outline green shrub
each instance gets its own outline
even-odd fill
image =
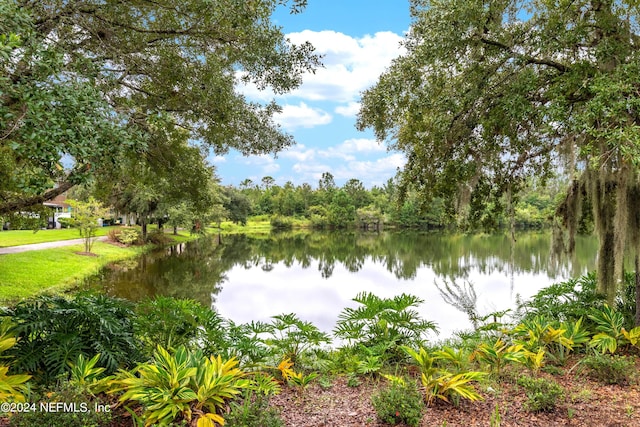
[[[168,236],[161,230],[156,229],[147,234],[147,242],[157,245],[165,245],[171,243],[173,240]]]
[[[192,352],[181,346],[171,353],[158,345],[152,361],[138,365],[133,372],[120,370],[116,377],[111,383],[113,388],[108,391],[112,393],[124,392],[119,399],[121,403],[132,402],[142,405],[144,409],[142,417],[146,425],[166,425],[180,419],[196,423],[201,426],[224,425],[225,420],[221,414],[229,401],[251,385],[244,372],[237,368],[237,360],[233,359],[223,361],[219,356],[206,358],[200,351]]]
[[[75,221],[71,218],[60,217],[62,218],[58,218],[57,222],[60,224],[61,228],[65,228],[64,229],[73,227],[74,222]]]
[[[133,228],[115,228],[117,229],[112,229],[108,232],[108,236],[111,241],[120,243],[129,246],[133,244],[139,244],[141,241],[141,234],[137,229]]]
[[[244,397],[241,402],[232,401],[230,404],[230,410],[225,416],[225,427],[283,427],[284,425],[277,409],[270,407],[268,397],[259,395],[252,396],[250,393],[245,393]]]
[[[541,290],[529,300],[525,302],[520,302],[518,306],[518,311],[525,314],[526,318],[532,319],[538,316],[543,316],[547,318],[562,321],[576,321],[581,318],[587,318],[587,315],[591,313],[594,307],[601,307],[604,302],[604,298],[596,294],[597,281],[594,273],[590,273],[577,279],[571,279],[564,282],[556,283]]]
[[[136,305],[135,332],[150,353],[159,345],[168,348],[176,348],[182,345],[190,349],[201,348],[207,354],[219,353],[226,345],[224,320],[214,311],[193,300],[183,299],[178,299],[170,297],[160,296],[146,300]]]
[[[589,330],[594,325],[589,322],[588,315],[592,314],[594,309],[600,309],[604,306],[605,300],[604,296],[596,294],[597,278],[593,272],[584,276],[551,285],[541,290],[529,300],[525,302],[518,301],[518,311],[522,317],[531,318],[541,315],[554,320],[570,322],[583,318],[587,322],[586,326]],[[634,322],[635,308],[635,272],[626,272],[619,292],[616,297],[615,308],[624,318],[624,327],[631,328]]]
[[[310,322],[301,320],[293,313],[276,315],[272,317],[272,322],[266,326],[270,336],[266,338],[265,342],[279,358],[289,358],[293,363],[297,363],[300,356],[304,353],[310,350],[319,348],[319,345],[332,343],[329,335],[321,331],[314,325]]]
[[[278,215],[272,217],[270,221],[270,225],[275,229],[282,230],[289,230],[293,228],[293,220],[290,218]]]
[[[380,390],[372,396],[371,400],[374,408],[380,420],[385,423],[395,425],[403,423],[409,426],[418,426],[422,416],[422,411],[424,407],[422,395],[413,381],[406,381],[405,384],[401,384],[393,382],[388,386]]]
[[[635,365],[632,359],[626,356],[596,354],[596,355],[585,357],[582,362],[589,370],[589,376],[598,381],[608,384],[629,384],[632,379],[633,372],[635,372]]]
[[[45,395],[33,394],[30,399],[31,405],[38,405],[42,402],[47,403],[60,402],[69,405],[70,410],[61,410],[49,412],[42,410],[37,406],[34,411],[13,413],[9,420],[9,426],[14,427],[34,427],[45,426],[68,427],[94,427],[110,425],[113,417],[108,402],[99,397],[94,397],[64,381],[52,391]],[[96,411],[96,404],[106,410]]]
[[[42,296],[18,303],[15,307],[7,309],[1,315],[11,319],[15,325],[10,330],[18,340],[16,345],[6,352],[16,358],[11,367],[17,372],[29,372],[36,382],[51,383],[60,375],[69,373],[72,365],[82,354],[86,359],[101,354],[98,366],[106,368],[106,374],[113,373],[117,368],[132,366],[140,357],[138,340],[134,339],[133,318],[134,314],[129,302],[101,295],[79,294],[70,299],[59,296]]]
[[[523,376],[517,379],[517,384],[525,389],[525,393],[527,397],[524,406],[526,410],[532,412],[551,411],[556,407],[556,403],[564,394],[563,388],[556,382],[542,377],[536,378]]]
[[[423,343],[428,332],[437,330],[435,323],[422,319],[415,308],[424,301],[412,295],[403,294],[390,298],[380,298],[371,293],[363,292],[352,299],[362,305],[356,308],[346,308],[340,313],[334,333],[336,337],[343,339],[348,343],[355,346],[361,345],[374,350],[373,354],[381,356],[383,362],[396,361],[405,357],[399,347],[403,345],[418,346]]]

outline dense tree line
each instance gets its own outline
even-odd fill
[[[401,195],[397,179],[390,179],[383,185],[367,189],[359,179],[350,179],[342,186],[337,186],[331,173],[325,171],[315,187],[307,183],[296,185],[289,181],[280,187],[271,176],[266,176],[258,183],[246,178],[238,187],[227,186],[224,191],[227,197],[226,207],[229,213],[228,218],[236,223],[246,223],[248,217],[261,215],[275,218],[274,225],[288,225],[287,219],[300,218],[308,220],[313,227],[320,229],[362,227],[366,224],[371,228],[375,224],[412,228],[451,228],[490,231],[502,228],[510,224],[512,219],[506,210],[504,200],[499,200],[481,210],[476,210],[467,216],[459,215],[449,199],[435,198],[426,204],[417,191],[410,191]],[[527,228],[539,228],[551,225],[555,206],[562,196],[559,183],[543,187],[532,183],[515,201],[513,220],[516,226]]]

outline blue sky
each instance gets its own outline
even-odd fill
[[[386,145],[377,143],[371,131],[359,132],[354,128],[361,92],[376,83],[378,77],[401,51],[400,42],[410,23],[408,0],[310,0],[303,14],[291,15],[283,9],[275,14],[274,20],[294,43],[311,42],[319,53],[324,55],[324,67],[306,76],[301,87],[285,96],[276,96],[268,91],[261,92],[249,85],[238,88],[249,100],[262,102],[274,99],[283,107],[283,112],[275,118],[286,131],[293,135],[298,144],[277,154],[245,157],[234,151],[211,159],[223,184],[237,185],[247,177],[258,185],[264,176],[272,176],[280,186],[289,180],[297,185],[307,182],[315,187],[323,171],[334,175],[337,184],[341,185],[351,178],[360,179],[366,186],[381,185],[406,162],[402,153],[387,151]]]

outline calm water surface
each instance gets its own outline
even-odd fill
[[[293,312],[328,332],[332,330],[343,307],[358,305],[351,300],[361,291],[370,291],[383,298],[405,293],[416,295],[426,301],[418,308],[422,316],[437,323],[441,331],[440,337],[450,336],[453,331],[470,328],[471,324],[465,314],[444,301],[445,283],[457,294],[462,289],[468,296],[470,287],[475,292],[477,311],[479,315],[515,307],[516,298],[526,299],[549,284],[583,274],[595,268],[597,241],[592,238],[580,238],[576,243],[576,253],[571,259],[553,260],[550,251],[550,237],[548,233],[520,233],[514,246],[506,235],[480,235],[474,236],[411,232],[357,233],[288,232],[259,235],[214,236],[146,255],[137,260],[116,264],[105,270],[93,284],[113,295],[136,301],[156,294],[195,299],[216,310],[223,316],[241,323],[253,320],[269,320],[269,316]]]

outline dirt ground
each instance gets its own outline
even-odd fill
[[[425,409],[420,427],[458,426],[463,427],[491,426],[491,418],[497,407],[500,413],[500,427],[518,427],[522,426],[543,427],[565,426],[586,427],[623,427],[640,426],[640,388],[637,384],[621,386],[601,384],[574,372],[552,377],[565,388],[565,395],[554,411],[533,414],[524,410],[523,403],[526,398],[523,389],[508,381],[480,389],[485,400],[477,402],[462,402],[458,408],[445,403],[437,403]],[[370,427],[387,425],[378,420],[370,398],[386,380],[370,380],[357,387],[348,387],[344,378],[338,378],[331,387],[323,388],[316,382],[301,394],[292,389],[284,388],[281,394],[272,398],[272,405],[281,409],[281,415],[287,427],[313,427],[326,426],[353,427],[357,426]]]

